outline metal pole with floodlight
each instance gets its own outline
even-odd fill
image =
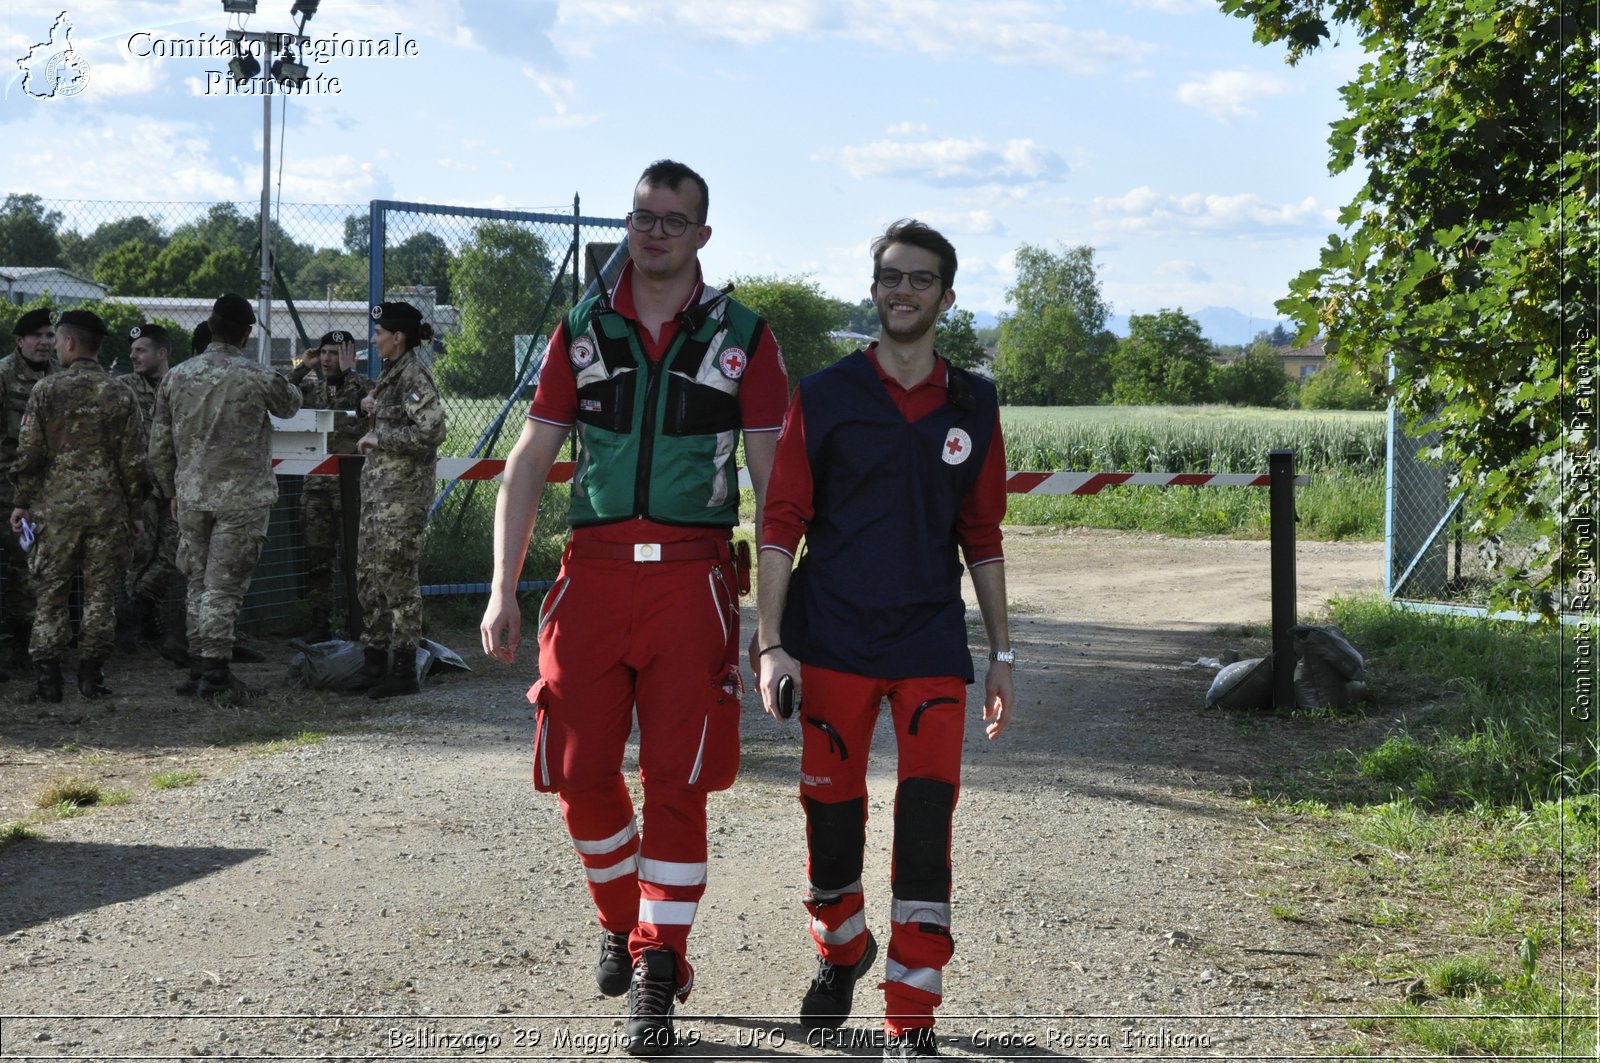
[[[249,31],[239,28],[227,30],[227,37],[235,43],[236,56],[229,64],[230,75],[241,84],[261,74],[263,65],[245,49],[244,41],[261,44],[270,80],[265,78],[262,87],[263,119],[262,178],[260,206],[260,271],[258,295],[257,326],[259,335],[258,358],[262,365],[270,366],[272,358],[271,312],[273,279],[271,249],[270,187],[271,181],[271,106],[274,82],[296,88],[306,80],[308,69],[295,55],[294,48],[305,49],[310,41],[303,34],[304,25],[316,12],[320,0],[295,0],[290,16],[301,16],[295,33]],[[225,13],[241,15],[255,14],[258,0],[221,0]]]

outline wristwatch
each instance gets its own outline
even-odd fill
[[[1008,650],[990,651],[989,658],[992,662],[1003,663],[1009,665],[1014,665],[1016,657],[1015,650],[1006,649]]]

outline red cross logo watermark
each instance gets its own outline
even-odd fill
[[[941,453],[942,460],[947,464],[958,465],[966,461],[970,455],[972,448],[972,444],[969,434],[959,428],[951,428],[948,432]]]

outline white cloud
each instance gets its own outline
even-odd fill
[[[749,48],[790,36],[859,42],[895,51],[908,49],[932,56],[976,56],[997,63],[1057,69],[1085,76],[1144,62],[1157,51],[1154,45],[1130,37],[1096,30],[1079,30],[1063,23],[1063,6],[1022,0],[799,0],[775,5],[767,0],[678,0],[669,4],[631,0],[562,0],[557,24],[568,29],[592,30],[625,27],[629,33],[659,34],[673,28],[692,35],[722,39]]]
[[[1308,196],[1298,202],[1275,203],[1254,192],[1225,195],[1198,192],[1176,195],[1156,192],[1145,185],[1116,197],[1096,197],[1090,204],[1095,226],[1099,231],[1156,235],[1250,231],[1299,230],[1309,225],[1326,226],[1336,212],[1321,206],[1315,197]]]
[[[1185,82],[1176,89],[1174,96],[1179,102],[1199,110],[1221,123],[1230,124],[1236,121],[1254,118],[1257,113],[1249,104],[1264,98],[1283,95],[1292,91],[1292,84],[1279,74],[1239,70],[1221,70],[1212,72],[1201,78]]]
[[[924,141],[886,140],[819,153],[818,159],[838,162],[855,178],[895,177],[939,185],[978,185],[990,183],[1047,182],[1063,180],[1069,169],[1061,156],[1029,139],[1014,139],[995,146],[980,138],[963,139],[948,137]]]
[[[1196,283],[1210,283],[1214,279],[1210,273],[1198,263],[1187,260],[1176,259],[1165,261],[1156,267],[1155,273],[1161,277]]]
[[[916,215],[918,219],[950,236],[1005,236],[1006,228],[990,211],[978,209],[966,211],[933,211],[921,212]]]

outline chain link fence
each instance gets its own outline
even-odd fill
[[[1414,607],[1434,611],[1479,614],[1490,609],[1494,589],[1507,573],[1533,566],[1537,557],[1534,534],[1514,522],[1493,541],[1472,533],[1463,512],[1462,499],[1451,490],[1451,469],[1429,455],[1439,446],[1438,433],[1408,434],[1391,408],[1388,429],[1389,436],[1385,523],[1385,591],[1387,598]]]
[[[328,331],[343,330],[368,339],[357,356],[362,370],[375,375],[378,360],[369,350],[372,301],[402,299],[417,305],[436,333],[428,359],[445,400],[450,432],[440,456],[503,457],[521,431],[518,401],[526,402],[543,345],[594,269],[583,265],[591,243],[602,262],[626,225],[622,219],[582,217],[575,196],[570,213],[485,210],[380,201],[361,205],[277,204],[272,211],[272,303],[249,348],[283,371]],[[85,306],[102,314],[111,330],[100,359],[114,373],[130,372],[128,329],[147,320],[163,324],[173,333],[173,365],[189,356],[191,335],[220,293],[233,290],[257,304],[261,287],[259,202],[172,202],[55,200],[12,194],[0,209],[0,323],[6,327],[33,306]],[[430,594],[483,591],[491,574],[494,483],[441,484],[423,553],[423,580]],[[305,622],[301,532],[301,477],[282,476],[267,543],[241,618],[241,629],[262,634],[292,631]],[[181,622],[181,587],[174,587],[163,610],[168,622]],[[536,549],[529,576],[555,563]]]

